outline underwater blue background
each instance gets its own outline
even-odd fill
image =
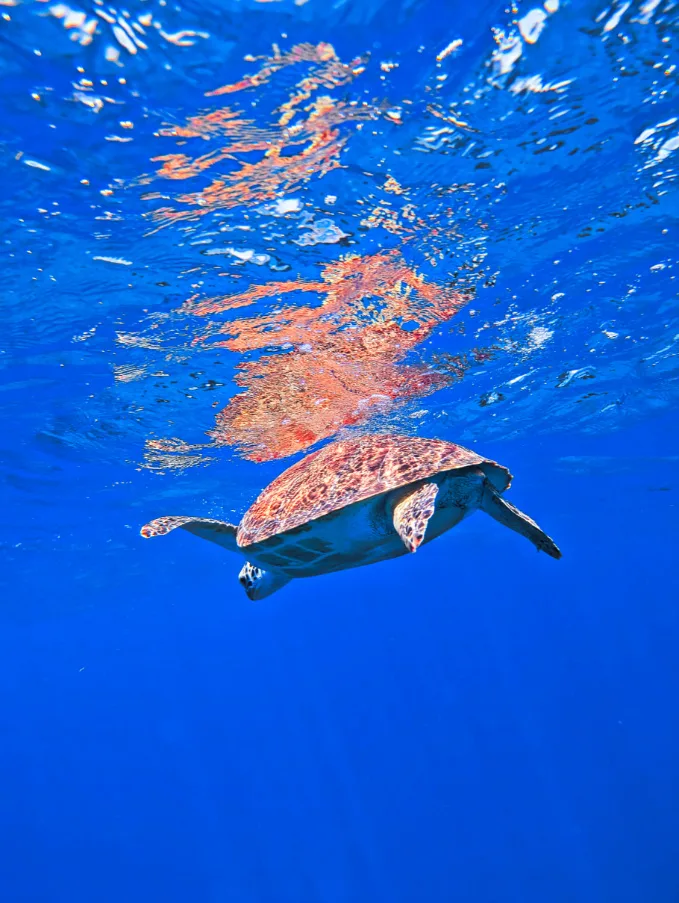
[[[0,612],[0,900],[7,903],[363,903],[676,903],[679,899],[679,502],[679,308],[677,300],[678,12],[671,2],[523,4],[435,2],[142,2],[123,8],[1,0],[0,228],[2,233]],[[373,429],[436,437],[466,445],[512,469],[511,499],[557,540],[564,558],[554,562],[480,512],[412,557],[298,582],[260,603],[249,603],[237,582],[238,558],[185,534],[145,542],[138,528],[160,514],[195,514],[237,520],[267,482],[320,442]],[[376,267],[360,303],[331,289],[335,264],[348,267],[343,285]],[[195,117],[227,106],[252,120],[226,135],[224,120]],[[405,287],[389,294],[393,259]],[[401,334],[408,354],[393,358],[394,336]]]

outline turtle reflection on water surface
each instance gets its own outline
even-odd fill
[[[398,557],[441,535],[479,508],[554,558],[562,557],[557,545],[536,523],[501,497],[512,481],[508,469],[458,445],[438,440],[390,435],[367,435],[330,444],[296,463],[265,488],[237,526],[215,519],[184,516],[163,516],[142,527],[141,535],[146,538],[165,534],[179,527],[240,554],[247,559],[238,577],[250,600],[263,599],[297,577],[315,576]]]

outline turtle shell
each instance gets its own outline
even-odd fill
[[[241,547],[263,542],[273,536],[287,532],[345,507],[442,472],[471,467],[481,467],[498,492],[503,492],[510,486],[511,474],[507,469],[459,445],[439,440],[404,436],[372,434],[333,443],[297,462],[266,487],[245,514],[238,528],[237,541]]]

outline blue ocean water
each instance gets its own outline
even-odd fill
[[[675,903],[679,898],[679,582],[676,552],[679,523],[679,307],[678,303],[679,9],[672,0],[466,4],[444,0],[135,1],[129,4],[0,1],[0,200],[2,239],[0,611],[0,900],[7,903],[452,903]],[[238,583],[239,558],[182,532],[145,542],[138,529],[159,514],[191,514],[237,521],[268,481],[305,455],[340,437],[384,431],[455,441],[508,466],[515,476],[510,499],[555,537],[564,557],[555,562],[480,512],[412,556],[291,584],[266,600],[250,603]]]

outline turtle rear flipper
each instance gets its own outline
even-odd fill
[[[217,544],[230,551],[242,553],[236,541],[237,527],[227,522],[215,519],[190,517],[186,516],[166,516],[155,519],[141,528],[140,532],[142,537],[149,538],[166,534],[180,527],[197,536]]]
[[[563,555],[554,542],[532,519],[505,500],[500,495],[487,480],[480,507],[494,519],[530,540],[539,551],[543,551],[555,559],[560,559]]]

